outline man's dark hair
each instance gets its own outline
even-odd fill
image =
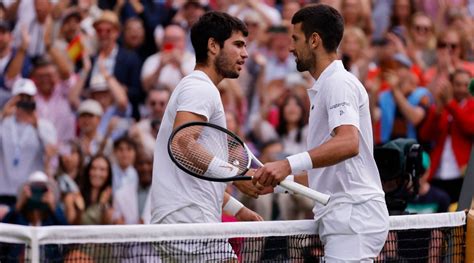
[[[138,146],[137,148],[137,143],[130,137],[128,135],[124,135],[118,138],[118,139],[114,141],[113,146],[114,149],[117,149],[120,145],[124,144],[130,146],[136,153]]]
[[[221,48],[223,47],[225,40],[229,39],[234,32],[242,32],[245,37],[249,34],[247,28],[243,22],[237,18],[221,12],[212,11],[205,14],[194,24],[191,30],[191,40],[195,53],[197,64],[206,64],[208,57],[207,53],[208,41],[211,38],[215,39]]]
[[[302,23],[302,30],[304,33],[306,38],[308,38],[315,32],[319,34],[323,42],[323,46],[327,52],[332,52],[336,51],[343,36],[344,28],[344,21],[342,16],[337,10],[330,6],[321,4],[311,5],[301,9],[293,16],[291,23],[294,24]]]

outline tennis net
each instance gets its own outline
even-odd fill
[[[150,225],[106,226],[66,226],[34,227],[0,224],[0,262],[165,262],[319,262],[323,255],[323,248],[315,231],[315,222],[311,220],[293,221],[245,222],[214,224]],[[390,219],[390,232],[384,248],[375,262],[464,262],[466,223],[466,214],[462,212],[437,214],[393,216]]]

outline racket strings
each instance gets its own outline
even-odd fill
[[[244,146],[237,140],[233,137],[222,131],[208,126],[187,126],[176,133],[172,139],[170,147],[173,156],[177,162],[187,170],[200,176],[204,176],[210,163],[214,157],[218,158],[238,168],[238,174],[244,173],[248,167],[249,161],[248,154]]]

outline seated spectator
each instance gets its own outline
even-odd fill
[[[423,150],[422,157],[422,170],[420,173],[421,175],[418,195],[415,199],[408,202],[407,206],[406,211],[410,213],[420,214],[433,213],[438,213],[447,212],[450,204],[450,198],[448,194],[443,190],[435,186],[432,186],[428,180],[430,172],[429,169],[430,165],[430,161],[429,154]]]
[[[450,198],[453,203],[458,201],[463,181],[463,177],[468,163],[473,142],[474,130],[474,99],[468,90],[468,86],[471,80],[472,75],[468,71],[461,69],[457,69],[451,76],[449,80],[439,81],[435,88],[436,105],[430,107],[427,118],[420,131],[421,138],[433,142],[433,148],[431,152],[430,180],[432,184],[444,190],[449,194]]]
[[[149,197],[149,192],[151,187],[152,179],[153,156],[145,151],[139,150],[136,155],[136,158],[134,166],[137,172],[138,176],[138,211],[142,223],[149,222],[151,219],[151,211],[149,206],[147,210],[147,204]]]
[[[422,87],[417,87],[416,77],[411,73],[410,69],[412,65],[411,61],[404,55],[399,53],[394,56],[398,64],[396,71],[387,73],[387,79],[392,87],[391,90],[385,91],[380,94],[378,102],[380,121],[379,137],[376,137],[376,143],[383,143],[399,138],[409,138],[418,139],[417,133],[419,126],[426,117],[426,113],[431,104],[431,95],[427,89]]]
[[[48,121],[37,117],[36,106],[34,98],[37,92],[36,87],[32,81],[28,79],[20,79],[15,82],[12,92],[13,96],[7,103],[2,112],[0,119],[0,203],[5,204],[12,205],[16,203],[16,195],[21,185],[25,183],[30,175],[35,171],[44,171],[48,170],[47,165],[54,154],[57,143],[56,131],[52,124]]]
[[[98,154],[92,157],[90,161],[87,165],[84,171],[84,179],[81,185],[81,190],[80,194],[68,194],[65,198],[65,210],[68,222],[72,224],[93,225],[108,224],[121,223],[123,220],[117,217],[113,206],[112,179],[112,169],[109,159],[103,155]]]
[[[140,18],[136,17],[131,17],[126,20],[124,24],[123,37],[123,47],[131,51],[136,53],[139,57],[142,64],[149,55],[150,55],[144,46],[145,38],[145,31],[143,22]]]
[[[69,141],[59,147],[59,165],[56,174],[56,179],[62,196],[69,193],[80,192],[79,183],[82,179],[83,165],[84,164],[83,155],[79,143],[75,141]]]
[[[101,134],[98,130],[99,125],[103,112],[101,105],[96,101],[91,99],[87,99],[81,103],[78,109],[78,125],[79,133],[78,140],[80,144],[82,153],[84,154],[84,159],[85,163],[89,162],[91,156],[98,154],[103,154],[107,156],[110,156],[112,152],[112,140],[105,135]]]
[[[407,50],[409,56],[414,62],[416,64],[421,67],[421,69],[425,70],[434,65],[436,61],[436,53],[435,48],[436,44],[435,29],[432,21],[429,16],[423,13],[415,13],[412,17],[408,32],[409,42],[409,47]]]
[[[122,215],[126,224],[137,224],[140,217],[138,211],[138,176],[133,164],[135,163],[137,147],[135,143],[131,138],[124,136],[114,142],[114,156],[112,166],[112,170],[113,174],[112,179],[112,187],[115,200],[115,207],[118,213]]]

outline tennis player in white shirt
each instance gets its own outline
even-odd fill
[[[342,62],[337,59],[337,48],[343,35],[344,25],[342,16],[332,7],[325,5],[313,5],[299,10],[292,18],[293,30],[291,51],[296,58],[297,68],[299,72],[308,71],[316,81],[308,91],[311,104],[309,122],[309,129],[307,141],[308,151],[289,156],[285,160],[268,163],[254,174],[254,183],[275,186],[290,174],[297,174],[307,170],[309,187],[332,196],[326,208],[317,202],[313,210],[317,224],[319,234],[324,246],[325,262],[372,262],[382,249],[388,233],[389,218],[378,170],[373,155],[373,138],[368,96],[366,90],[357,78],[344,69]]]
[[[238,19],[221,12],[209,12],[202,16],[191,30],[191,39],[196,55],[196,66],[194,71],[182,79],[173,92],[166,108],[157,138],[154,152],[153,177],[151,192],[152,204],[152,223],[166,224],[181,223],[216,223],[221,222],[222,209],[242,221],[256,221],[263,220],[261,216],[245,207],[238,201],[225,192],[226,183],[212,182],[198,179],[184,173],[171,160],[167,151],[167,144],[171,134],[174,129],[186,123],[194,121],[209,122],[226,128],[226,120],[223,105],[216,85],[225,78],[237,78],[248,55],[245,37],[248,33],[246,26]],[[189,258],[181,256],[170,260],[177,260],[183,262],[190,260],[198,261],[221,260],[235,257],[230,246],[227,242],[222,242],[222,246],[218,247],[214,244],[198,244],[181,252],[188,253]],[[257,195],[258,189],[249,181],[245,190],[247,194]],[[176,246],[167,246],[160,249],[170,255],[174,251],[181,249]]]

